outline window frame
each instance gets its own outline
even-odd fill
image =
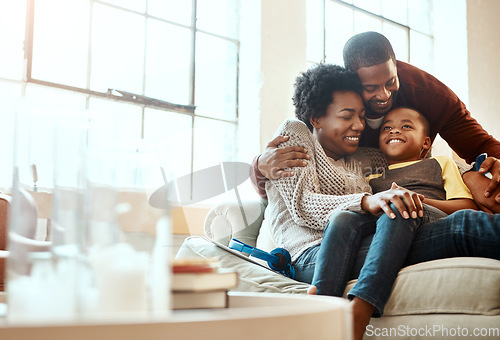
[[[402,23],[386,17],[382,14],[377,14],[358,6],[353,3],[349,3],[341,0],[321,0],[321,6],[322,16],[321,20],[322,40],[322,57],[320,61],[321,63],[325,63],[327,58],[326,49],[326,1],[331,2],[349,9],[353,11],[353,16],[358,12],[378,20],[382,23],[387,23],[401,28],[406,31],[406,37],[408,44],[407,52],[408,58],[407,62],[412,64],[411,55],[412,50],[411,39],[411,31],[416,32],[427,37],[432,41],[434,41],[434,37],[433,32],[429,33],[417,29],[410,25],[409,14],[409,7],[407,6],[406,14],[407,24]],[[353,17],[352,24],[352,31],[356,33],[356,23],[354,17]],[[308,59],[308,63],[314,63],[319,62]]]
[[[189,26],[178,23],[149,14],[147,7],[147,0],[144,12],[140,12],[100,0],[88,0],[90,7],[88,32],[89,36],[87,50],[89,55],[85,88],[68,85],[35,78],[32,74],[33,64],[33,55],[35,36],[35,0],[26,0],[26,20],[24,46],[24,53],[25,65],[22,83],[24,87],[29,84],[34,84],[62,90],[75,92],[86,95],[85,109],[89,109],[90,97],[99,98],[139,106],[142,112],[140,132],[141,139],[145,138],[145,113],[147,109],[153,109],[190,116],[192,130],[190,139],[191,147],[191,161],[190,168],[192,173],[194,169],[195,149],[195,121],[199,118],[207,119],[231,125],[231,129],[237,131],[239,120],[239,88],[240,74],[239,70],[240,56],[240,40],[205,31],[197,28],[197,6],[198,0],[191,0],[191,22]],[[118,89],[110,89],[106,92],[91,90],[90,76],[92,71],[92,61],[90,57],[92,45],[92,19],[95,3],[138,15],[144,18],[145,32],[145,41],[143,54],[144,58],[142,86],[142,93],[133,93]],[[190,30],[190,46],[191,50],[189,64],[189,101],[187,105],[174,103],[156,98],[145,96],[147,43],[147,28],[149,19],[153,19],[167,24],[179,26]],[[234,44],[236,53],[235,57],[236,63],[234,91],[235,97],[235,106],[234,119],[219,118],[196,113],[195,95],[196,91],[196,41],[198,32]],[[237,152],[236,141],[238,137],[236,132],[233,141],[229,141],[234,145],[232,157],[235,157]],[[9,80],[1,78],[0,80]]]

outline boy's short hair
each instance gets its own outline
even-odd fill
[[[388,39],[383,35],[379,33],[370,31],[354,35],[348,40],[344,46],[343,53],[344,64],[346,68],[356,72],[359,68],[369,67],[381,64],[391,60],[396,61],[395,53]]]
[[[395,108],[392,110],[401,109],[407,109],[411,110],[415,112],[419,115],[419,117],[424,129],[424,134],[428,137],[430,137],[430,124],[428,119],[423,113],[416,109],[412,107],[405,106],[401,106],[396,108]]]

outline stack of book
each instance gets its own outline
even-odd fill
[[[173,264],[172,291],[172,305],[174,310],[185,309],[228,308],[228,298],[227,291],[232,288],[236,287],[238,283],[238,274],[233,270],[223,269],[219,267],[216,261],[204,259],[186,259],[178,260],[176,259]]]

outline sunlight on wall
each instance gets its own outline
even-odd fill
[[[488,132],[494,136],[497,140],[500,140],[500,121],[498,114],[498,93],[500,73],[498,66],[498,56],[500,52],[498,40],[498,33],[500,30],[500,2],[494,1],[467,0],[468,38],[469,64],[469,101],[472,114]]]
[[[462,101],[467,105],[468,101],[468,84],[467,43],[467,29],[465,0],[433,0],[434,20],[434,68],[432,74],[453,90]],[[453,157],[453,152],[446,142],[438,135],[432,147],[432,156],[443,155]]]

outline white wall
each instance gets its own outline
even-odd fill
[[[433,75],[451,88],[466,105],[468,102],[468,81],[467,34],[466,11],[466,0],[433,0],[434,27],[434,66]]]
[[[466,0],[433,0],[433,9],[434,51],[434,68],[431,73],[444,83],[451,88],[466,105],[468,104],[468,68],[466,6]],[[451,149],[446,142],[438,135],[433,145],[432,155],[436,156],[439,155],[454,156]]]
[[[307,68],[306,57],[306,0],[261,0],[261,77],[262,85],[260,95],[260,118],[261,122],[260,133],[261,150],[263,150],[280,125],[285,119],[294,117],[294,113],[292,101],[293,85],[296,77]]]
[[[238,151],[239,161],[249,162],[256,154],[260,153],[260,103],[261,77],[260,73],[261,65],[261,43],[260,39],[261,33],[261,12],[260,1],[241,1],[240,29],[239,78],[238,88],[239,92],[238,112],[239,116],[238,135]]]
[[[500,124],[498,99],[500,88],[500,69],[499,62],[500,46],[499,42],[500,22],[500,1],[496,0],[467,0],[467,18],[468,54],[469,100],[469,108],[472,114],[489,133],[493,135],[496,139],[500,139]]]

